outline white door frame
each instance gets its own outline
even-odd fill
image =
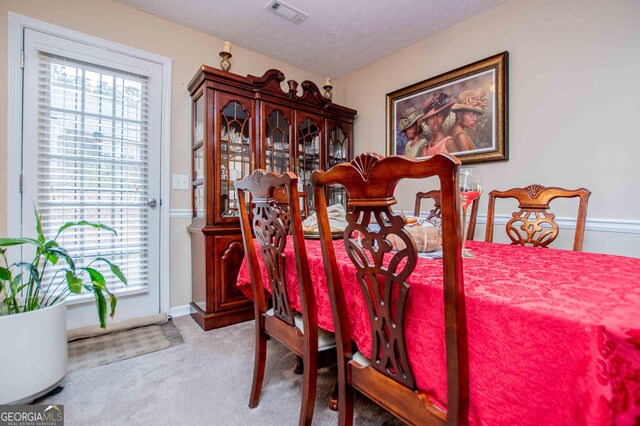
[[[22,161],[22,94],[23,78],[22,65],[23,33],[25,28],[31,29],[74,41],[142,59],[159,64],[162,68],[161,119],[160,224],[160,267],[159,271],[160,285],[160,308],[162,312],[168,312],[170,307],[170,263],[169,246],[170,230],[169,226],[170,188],[170,145],[171,123],[171,86],[172,62],[170,58],[120,44],[14,13],[8,11],[8,91],[7,144],[7,230],[21,229],[22,215],[21,208],[20,177]]]

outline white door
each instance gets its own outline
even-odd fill
[[[89,260],[99,256],[119,265],[129,283],[125,286],[103,265],[96,269],[103,273],[112,292],[119,297],[113,322],[160,313],[159,253],[160,239],[161,90],[162,68],[160,64],[38,31],[25,28],[24,39],[23,134],[22,155],[22,236],[33,236],[35,228],[34,204],[41,214],[44,234],[52,237],[63,223],[84,220],[105,224],[115,229],[118,235],[90,227],[72,227],[57,241],[71,252],[80,266],[86,266]],[[98,317],[92,293],[68,297],[68,327],[73,328],[98,324]],[[47,276],[53,278],[55,267]]]

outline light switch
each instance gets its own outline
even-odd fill
[[[190,189],[189,180],[189,175],[174,174],[173,177],[173,184],[172,186],[174,190],[188,190]]]

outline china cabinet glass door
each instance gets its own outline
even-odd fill
[[[329,169],[338,164],[348,161],[349,155],[348,151],[349,147],[349,138],[347,134],[340,125],[330,123],[328,126],[328,152],[327,161]],[[328,205],[339,204],[346,206],[346,190],[341,186],[333,186],[328,188]]]
[[[238,202],[236,192],[232,182],[251,173],[253,156],[251,140],[251,118],[250,109],[238,100],[231,100],[223,105],[219,118],[220,122],[220,147],[219,168],[218,172],[220,185],[219,194],[219,213],[221,218],[238,217]]]
[[[291,148],[290,144],[291,138],[291,124],[285,112],[279,109],[274,109],[269,112],[267,107],[268,114],[265,124],[265,170],[281,173],[291,170],[290,164],[291,160]]]
[[[192,178],[193,194],[193,217],[202,218],[205,213],[205,205],[204,164],[204,136],[205,132],[204,125],[204,113],[205,109],[204,104],[204,96],[200,96],[195,102],[193,108],[193,142],[192,146],[193,152],[193,174]]]
[[[298,190],[308,194],[309,209],[314,211],[313,190],[311,184],[311,173],[315,170],[321,169],[321,142],[322,130],[321,126],[322,120],[320,117],[311,117],[307,116],[298,123],[297,136],[297,162],[296,173],[299,179]]]

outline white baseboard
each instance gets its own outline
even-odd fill
[[[174,317],[182,316],[191,314],[190,313],[190,306],[191,305],[188,304],[179,306],[172,307],[170,308],[168,314]]]

